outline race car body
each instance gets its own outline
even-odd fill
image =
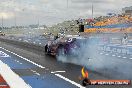
[[[76,55],[77,53],[77,51],[79,51],[80,46],[84,43],[86,42],[84,40],[86,39],[79,37],[66,37],[64,38],[58,38],[57,40],[53,41],[49,41],[45,46],[45,50],[46,54],[47,54],[55,56],[62,55]]]

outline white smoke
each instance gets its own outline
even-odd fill
[[[132,72],[130,70],[132,66],[129,65],[131,64],[125,64],[127,63],[120,60],[122,59],[112,57],[112,56],[101,55],[100,53],[101,53],[98,49],[99,45],[97,41],[95,41],[88,39],[85,44],[82,45],[78,51],[76,49],[77,53],[77,55],[75,58],[74,56],[72,57],[70,56],[60,55],[57,57],[58,61],[61,61],[65,63],[71,63],[79,65],[84,66],[93,71],[93,72],[97,72],[103,74],[103,75],[108,77],[111,78],[128,79],[132,78]],[[95,35],[94,37],[96,37]],[[79,54],[78,52],[79,50]]]

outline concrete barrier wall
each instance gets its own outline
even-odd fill
[[[43,51],[44,53],[44,46],[41,46],[30,43],[23,42],[19,41],[13,40],[8,39],[0,38],[0,41],[11,44],[16,45],[22,46],[23,47],[28,48],[39,51]]]
[[[121,45],[123,46],[119,45],[100,45],[98,49],[102,51],[105,51],[115,53],[119,53],[128,55],[132,55],[132,46],[125,46]]]

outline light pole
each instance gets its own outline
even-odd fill
[[[40,29],[40,22],[38,18],[38,29]]]
[[[94,18],[93,14],[94,16],[93,7],[93,0],[92,3],[92,19]]]
[[[16,13],[15,15],[15,19],[14,17],[15,23],[15,29],[17,29],[16,20]]]
[[[2,31],[3,29],[3,15],[2,17]]]
[[[69,1],[67,0],[67,9],[68,7]]]
[[[15,25],[14,29],[17,29],[16,16],[16,12],[17,11],[13,10],[14,14],[14,27]],[[13,0],[14,5],[14,9],[16,7],[15,0]]]

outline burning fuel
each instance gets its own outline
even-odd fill
[[[84,71],[84,66],[81,71],[83,79],[84,78],[88,78],[88,71]]]

